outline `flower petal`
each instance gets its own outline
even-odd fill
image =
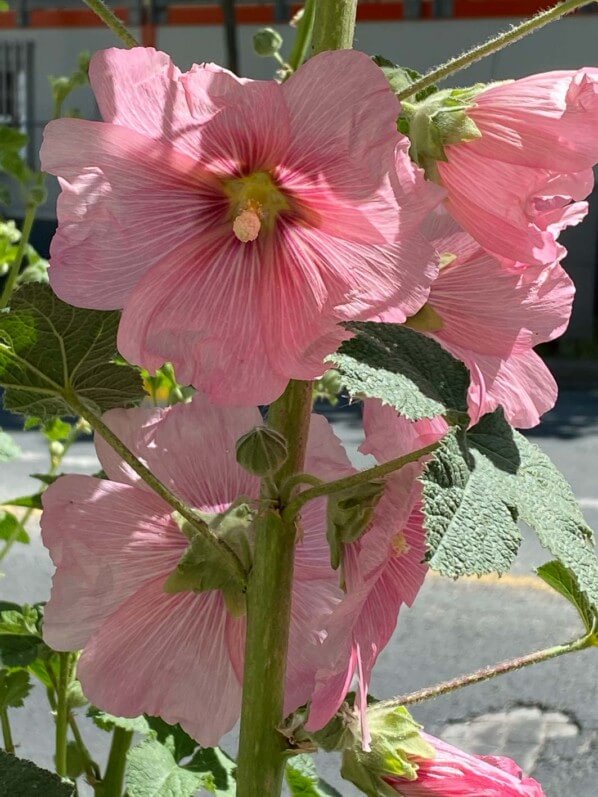
[[[63,476],[49,487],[43,496],[42,538],[57,568],[53,579],[52,594],[45,611],[44,638],[55,650],[77,650],[82,648],[103,623],[123,602],[148,581],[159,575],[163,578],[175,568],[186,545],[186,540],[170,517],[170,508],[158,497],[130,486],[79,475]]]

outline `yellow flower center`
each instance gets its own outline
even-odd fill
[[[444,325],[442,318],[438,312],[427,302],[416,314],[408,318],[404,323],[404,325],[419,332],[435,332],[441,330]]]
[[[394,537],[391,544],[393,549],[396,556],[400,556],[406,554],[410,551],[410,547],[403,532],[398,532]]]
[[[291,209],[288,199],[278,187],[269,172],[256,172],[247,176],[223,181],[223,188],[230,202],[230,214],[233,232],[238,239],[244,243],[255,241],[262,232],[269,232],[274,228],[277,216],[280,212]]]

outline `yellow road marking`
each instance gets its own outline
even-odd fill
[[[556,596],[558,593],[544,581],[538,577],[533,575],[515,574],[506,574],[502,576],[495,574],[480,576],[465,576],[458,579],[458,582],[472,583],[481,585],[502,586],[513,588],[530,589],[547,592]],[[430,576],[435,579],[446,578],[431,570]]]

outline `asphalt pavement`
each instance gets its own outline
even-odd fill
[[[396,634],[379,659],[370,690],[379,698],[402,694],[485,666],[574,638],[580,630],[575,612],[536,578],[533,568],[550,558],[528,533],[513,572],[503,578],[465,579],[455,582],[430,574],[412,610],[402,612]],[[415,716],[430,731],[477,754],[505,754],[515,758],[543,784],[547,797],[597,797],[598,789],[598,651],[592,650],[573,654],[426,702],[412,709]],[[531,436],[565,473],[584,509],[588,522],[598,530],[598,390],[563,391],[557,407]],[[0,581],[0,599],[31,602],[48,599],[53,568],[33,523],[31,546],[16,545],[4,565],[5,575]],[[52,721],[41,689],[21,708],[10,712],[19,754],[49,768],[52,761]],[[36,482],[27,475],[45,469],[44,446],[37,434],[14,433],[25,454],[20,460],[0,466],[0,500],[36,489]],[[332,415],[336,430],[358,465],[366,462],[357,453],[362,428],[357,413]],[[91,472],[98,467],[91,442],[80,442],[72,448],[64,464],[64,472]],[[319,759],[320,772],[346,797],[358,794],[338,777],[338,763],[331,755]],[[105,754],[109,737],[82,717],[81,725],[89,748],[101,760]],[[233,732],[223,745],[233,751],[236,737]]]

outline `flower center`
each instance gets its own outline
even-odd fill
[[[395,556],[400,556],[406,554],[410,551],[410,547],[403,532],[398,532],[393,538],[391,543]]]
[[[278,187],[269,172],[256,172],[247,176],[223,181],[223,188],[230,202],[230,215],[233,232],[238,239],[244,243],[254,242],[263,231],[270,232],[274,227],[278,214],[291,208],[288,199]]]

